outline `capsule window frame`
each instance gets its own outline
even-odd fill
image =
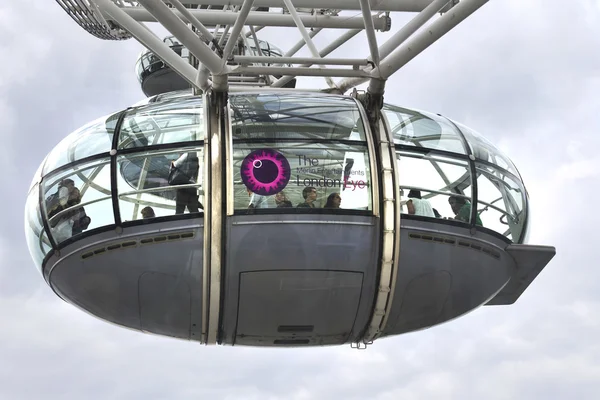
[[[260,137],[256,138],[250,138],[242,136],[236,136],[235,127],[244,123],[236,122],[236,117],[235,102],[229,101],[229,125],[227,173],[229,185],[227,185],[229,193],[227,215],[270,214],[313,214],[336,215],[360,215],[377,216],[379,208],[377,203],[378,199],[378,184],[374,183],[377,176],[374,166],[374,148],[372,135],[366,119],[366,115],[360,104],[356,99],[327,95],[320,95],[316,98],[323,100],[324,105],[329,99],[341,103],[348,102],[349,109],[357,114],[355,127],[360,135],[360,140],[320,138],[316,137],[308,138],[297,137],[269,138]],[[235,208],[235,185],[234,181],[235,169],[234,154],[237,150],[235,145],[244,144],[250,144],[258,149],[260,144],[272,144],[273,149],[278,150],[284,144],[317,144],[326,145],[335,143],[337,145],[348,145],[359,148],[364,156],[365,174],[369,181],[367,182],[368,192],[367,209],[334,209],[312,208],[299,208],[295,206],[282,208],[273,207],[261,209]],[[293,100],[297,97],[301,103],[306,102],[305,95],[294,94],[292,95],[273,95],[274,100],[281,98],[285,99],[289,96]],[[268,96],[269,94],[258,94],[248,93],[235,98],[246,96],[251,97],[259,95]],[[255,108],[249,107],[249,115]],[[303,115],[308,117],[312,114],[308,113]],[[277,120],[272,125],[277,126]],[[335,108],[336,103],[330,105]],[[314,107],[314,101],[310,106]],[[299,104],[296,108],[302,108]]]

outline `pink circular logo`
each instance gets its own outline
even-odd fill
[[[253,192],[262,195],[273,195],[279,192],[285,188],[290,179],[291,173],[290,165],[284,155],[273,149],[259,149],[253,151],[244,158],[240,170],[243,183]]]

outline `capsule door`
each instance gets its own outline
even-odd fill
[[[374,210],[373,177],[371,151],[367,138],[368,129],[353,98],[296,94],[238,94],[229,98],[229,134],[227,172],[227,209],[222,276],[221,342],[229,344],[262,345],[297,345],[338,344],[356,340],[367,325],[373,303],[379,243],[379,222]]]

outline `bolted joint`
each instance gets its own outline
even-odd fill
[[[229,88],[228,85],[228,75],[213,75],[212,78],[212,90],[215,92],[227,92]]]
[[[381,115],[381,110],[384,103],[384,99],[385,79],[374,79],[373,77],[370,81],[369,86],[366,93],[360,93],[354,92],[353,94],[361,103],[365,109],[372,129],[376,129]]]

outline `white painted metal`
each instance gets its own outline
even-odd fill
[[[244,74],[255,76],[257,80],[241,80],[244,85],[265,85],[275,88],[284,86],[297,76],[321,76],[327,80],[329,88],[342,93],[372,78],[380,80],[379,86],[405,64],[489,0],[368,0],[94,0],[84,2],[73,0],[57,0],[70,15],[96,16],[95,20],[77,20],[88,32],[110,39],[118,36],[105,36],[106,32],[128,32],[185,79],[196,89],[207,90],[211,85],[216,90],[228,90],[227,78],[214,80],[216,76]],[[265,26],[281,28],[296,27],[303,37],[288,50],[283,49],[284,57],[276,61],[267,57],[262,57],[257,32]],[[144,25],[144,21],[159,22],[184,45],[199,63],[198,68],[192,67],[181,60]],[[328,57],[331,52],[345,45],[348,40],[364,29],[370,50],[366,60],[355,57]],[[394,14],[388,12],[419,12],[416,16],[398,29],[392,37],[381,46],[377,46],[377,31],[388,31]],[[337,29],[350,28],[320,52],[311,39],[323,29]],[[251,36],[258,55],[248,54],[232,57],[239,36],[244,40]],[[313,57],[302,56],[291,59],[305,44]],[[336,85],[331,77],[343,78]],[[348,65],[351,69],[329,67]],[[266,7],[268,11],[256,11],[258,7]],[[199,4],[213,9],[198,9]],[[434,18],[437,12],[443,14],[438,18]],[[227,65],[231,63],[251,65]]]
[[[282,69],[286,72],[296,76],[335,77],[368,77],[370,76],[368,72],[361,70],[335,68],[337,69],[321,69],[301,67],[288,67],[284,68],[275,66],[271,67],[253,66],[239,66],[237,67],[233,67],[231,73],[256,74],[262,75],[267,74],[273,75],[281,73]]]
[[[365,28],[371,56],[371,60],[377,65],[379,64],[379,53],[377,45],[377,41],[375,35],[375,30],[373,24],[373,22],[369,0],[360,0],[360,3],[364,21],[365,21]]]
[[[156,19],[158,21],[176,37],[180,40],[181,43],[213,73],[221,73],[224,68],[219,57],[203,42],[198,37],[192,30],[160,0],[139,0]]]
[[[286,57],[291,57],[305,45],[305,40],[301,39],[289,50],[282,56]],[[317,28],[312,30],[308,33],[311,39],[319,33],[322,29],[323,28]]]
[[[280,64],[299,64],[328,65],[335,65],[366,66],[369,61],[366,59],[353,59],[331,58],[325,59],[321,58],[299,57],[273,57],[265,56],[261,57],[257,56],[237,56],[233,58],[233,62],[246,63],[257,63]]]
[[[407,63],[440,38],[474,12],[490,0],[463,0],[448,12],[435,21],[423,31],[412,38],[399,48],[394,51],[389,57],[385,59],[386,62],[372,72],[372,76],[376,76],[380,75],[385,78],[389,77]]]
[[[394,35],[379,48],[380,57],[384,59],[396,48],[400,45],[420,28],[436,14],[444,5],[448,3],[448,0],[434,0],[421,12],[405,25]]]
[[[303,38],[306,43],[312,54],[316,58],[320,58],[319,52],[308,34],[304,25],[291,0],[283,0],[283,1],[291,15]],[[327,84],[332,88],[336,87],[330,75],[324,75],[326,80]],[[326,67],[322,65],[318,65],[320,69],[325,69]]]
[[[245,0],[239,13],[235,21],[227,22],[222,23],[234,24],[232,30],[231,34],[231,38],[237,39],[246,21],[251,9],[253,4],[253,0]],[[224,51],[222,63],[225,64],[230,56],[236,43],[236,40],[229,40],[227,43]],[[221,14],[225,14],[225,12],[221,12]]]
[[[305,26],[311,28],[354,29],[364,29],[364,22],[362,16],[345,17],[316,14],[314,15],[300,15],[300,18]],[[282,27],[296,27],[292,17],[289,15],[263,12],[250,12],[245,24],[252,25]],[[237,14],[231,11],[203,10],[191,9],[190,12],[201,22],[206,25],[229,24],[233,24],[237,18]],[[123,10],[136,20],[144,22],[156,22],[155,18],[145,9],[140,7],[125,7]],[[387,30],[387,21],[381,17],[373,20],[375,29],[382,31]],[[182,17],[179,12],[173,11],[178,17]]]
[[[387,50],[397,49],[388,56],[375,68],[371,72],[371,77],[386,79],[436,41],[483,5],[490,0],[463,0],[448,12],[432,23],[422,31],[413,36],[400,47],[391,45],[385,49]],[[360,78],[358,79],[350,79],[339,81],[338,86],[342,92],[365,82],[367,80]],[[398,37],[390,39],[398,42],[403,37],[399,34]],[[426,12],[435,14],[434,6]]]
[[[376,11],[405,12],[421,12],[432,0],[377,0],[371,2],[371,10]],[[360,0],[294,0],[295,8],[323,9],[344,10],[360,10]],[[225,6],[229,5],[238,6],[242,4],[244,0],[186,0],[185,4],[202,5]],[[256,0],[254,4],[257,7],[272,7],[277,8],[282,6],[281,0]]]
[[[354,29],[346,32],[337,39],[327,46],[319,53],[321,57],[325,57],[333,51],[349,40],[361,31],[360,29]],[[271,87],[281,87],[296,77],[291,75],[287,75],[282,77],[271,85]],[[303,64],[305,65],[300,65],[300,67],[309,67],[313,64]]]
[[[213,35],[208,30],[202,23],[196,19],[182,3],[178,0],[169,0],[170,3],[182,14],[184,18],[196,28],[201,34],[200,38],[206,41],[213,41],[214,39]]]
[[[152,51],[192,85],[195,85],[197,72],[194,68],[178,55],[174,52],[161,40],[153,34],[143,25],[136,21],[128,15],[120,8],[115,5],[111,0],[93,0],[106,14],[110,16],[110,19],[115,21],[134,36],[139,42]]]

